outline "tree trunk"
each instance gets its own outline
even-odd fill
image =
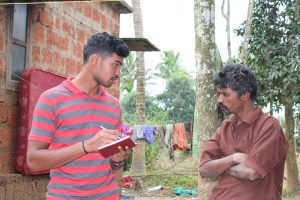
[[[145,77],[144,56],[144,52],[137,52],[136,57],[137,82],[137,95],[136,104],[137,124],[145,124]],[[137,142],[138,144],[133,152],[132,159],[131,168],[130,170],[132,175],[146,175],[145,150],[145,140],[138,140]],[[143,27],[142,14],[141,9],[140,0],[132,0],[133,15],[135,34],[136,37],[139,38],[143,37]]]
[[[215,55],[215,7],[214,0],[194,0],[194,9],[195,31],[195,40],[196,44],[195,48],[196,62],[196,100],[195,105],[196,119],[198,119],[194,121],[194,126],[198,131],[198,143],[199,155],[200,155],[209,137],[213,134],[217,127],[217,122],[216,93],[213,86],[212,81],[216,59]],[[200,191],[205,197],[211,187],[209,182],[200,178],[198,186],[199,195],[200,199],[201,197]]]
[[[252,18],[253,12],[254,0],[249,0],[248,11],[246,23],[245,30],[244,38],[242,46],[241,54],[240,55],[240,59],[242,63],[246,63],[246,60],[248,52],[248,48],[249,42],[251,31]]]
[[[288,97],[286,98],[285,109],[285,133],[287,137],[289,145],[289,147],[286,161],[286,165],[287,169],[286,168],[287,176],[287,187],[288,191],[292,192],[298,189],[299,189],[300,184],[299,183],[299,177],[297,164],[295,151],[294,134],[294,127],[293,106],[293,102],[292,98]]]
[[[227,0],[227,14],[225,14],[224,10],[224,6],[225,0],[223,0],[222,3],[222,9],[221,7],[222,14],[226,21],[226,25],[227,39],[227,52],[228,54],[227,63],[232,63],[231,50],[231,43],[230,34],[231,30],[230,27],[230,0]]]

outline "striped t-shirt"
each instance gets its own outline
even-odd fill
[[[90,96],[76,88],[71,82],[71,77],[59,85],[42,93],[35,107],[31,131],[28,140],[34,140],[49,143],[49,149],[54,149],[61,148],[89,139],[102,129],[99,128],[100,124],[108,129],[121,130],[121,113],[119,101],[111,95],[106,93],[102,86],[95,95]],[[109,158],[105,159],[100,153],[89,153],[58,168],[50,170],[50,181],[47,188],[47,192],[46,196],[48,200],[73,199],[110,200],[119,199],[119,190],[115,175],[112,170]]]

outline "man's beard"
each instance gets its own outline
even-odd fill
[[[221,103],[219,103],[218,106],[218,110],[226,115],[230,115],[231,113],[225,105]]]
[[[101,85],[105,87],[105,88],[109,88],[117,81],[118,77],[119,76],[114,76],[112,77],[105,83],[102,82],[95,77],[94,76],[94,80],[98,83],[96,84]]]

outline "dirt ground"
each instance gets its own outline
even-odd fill
[[[153,164],[154,169],[158,169],[156,173],[159,171],[159,173],[174,174],[178,174],[193,175],[197,176],[198,172],[197,169],[198,161],[194,158],[179,151],[174,151],[174,160],[169,160],[168,151],[162,150],[158,159]],[[132,189],[134,188],[129,189],[123,188],[122,190],[122,194],[128,196],[134,196],[134,200],[158,200],[156,199],[163,200],[198,200],[198,196],[186,195],[176,195],[173,188],[166,186],[161,190],[156,190],[151,192],[147,192],[147,187],[146,183],[142,183],[141,188],[137,189]]]
[[[197,196],[185,195],[181,195],[179,196],[172,193],[171,189],[167,188],[162,189],[164,190],[159,190],[150,192],[140,191],[136,191],[128,189],[122,190],[122,194],[128,196],[134,197],[134,200],[158,200],[156,199],[163,200],[198,200]],[[125,200],[125,198],[123,199]],[[131,200],[133,200],[132,198]]]
[[[200,188],[197,196],[185,195],[178,196],[173,192],[174,188],[170,188],[166,185],[162,190],[158,190],[150,192],[146,192],[147,186],[146,185],[138,190],[130,189],[123,189],[122,194],[128,197],[135,197],[133,198],[122,198],[122,200],[165,200],[207,200],[207,195],[210,190],[215,186],[216,182],[204,182]],[[175,152],[175,161],[169,159],[166,152],[162,152],[160,157],[158,159],[154,164],[154,168],[158,169],[163,172],[169,173],[180,174],[193,174],[197,175],[197,168],[198,164],[197,160],[187,156],[179,152]],[[284,196],[281,200],[300,200],[300,190],[290,194]]]

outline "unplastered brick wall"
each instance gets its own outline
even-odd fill
[[[0,173],[14,173],[14,166],[16,143],[17,126],[18,116],[17,117],[18,109],[18,96],[16,92],[6,90],[5,85],[5,73],[7,62],[7,47],[8,49],[6,37],[7,29],[6,25],[7,23],[7,11],[5,7],[0,7]]]
[[[27,68],[35,67],[66,76],[74,76],[81,70],[82,66],[83,57],[82,53],[84,44],[93,33],[104,31],[119,36],[119,11],[113,8],[109,2],[66,2],[64,3],[56,3],[34,4],[30,6],[31,20],[30,18],[29,45],[27,52],[28,57],[27,62]],[[18,122],[19,117],[18,114],[19,99],[18,92],[8,91],[5,86],[7,65],[10,54],[7,50],[10,44],[8,26],[9,13],[6,6],[0,6],[0,174],[14,173],[16,141]],[[119,81],[107,91],[119,99]]]
[[[66,2],[64,3],[58,3],[38,4],[32,6],[31,43],[30,42],[31,56],[30,63],[33,66],[64,75],[68,76],[77,74],[80,70],[82,66],[82,62],[83,58],[82,53],[84,45],[88,38],[95,32],[104,31],[119,36],[119,11],[113,8],[109,2]],[[119,82],[107,91],[119,98]]]

